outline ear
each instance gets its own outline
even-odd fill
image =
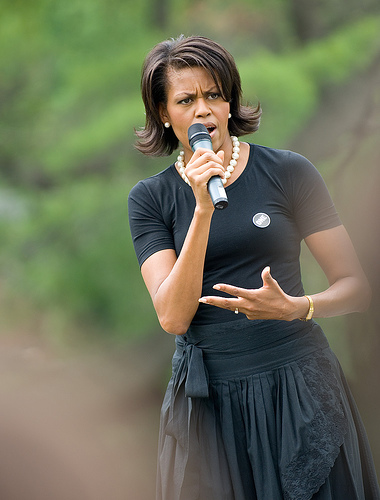
[[[159,103],[159,108],[158,106],[159,113],[162,123],[164,123],[168,121],[170,121],[167,112],[166,108],[163,103]]]

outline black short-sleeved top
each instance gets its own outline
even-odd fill
[[[293,152],[250,144],[250,153],[246,167],[240,176],[226,188],[229,204],[225,210],[215,210],[212,218],[204,268],[203,295],[214,295],[213,284],[226,283],[247,288],[258,288],[262,286],[261,273],[265,266],[270,266],[272,275],[286,293],[298,297],[304,294],[301,278],[299,259],[301,241],[308,235],[340,225],[340,220],[323,179],[317,170],[305,157]],[[151,254],[164,249],[173,249],[179,255],[194,212],[195,200],[192,190],[181,178],[173,164],[162,172],[138,183],[130,192],[128,201],[130,226],[135,250],[140,266]],[[227,322],[239,317],[229,311],[201,304],[193,320],[194,325]]]

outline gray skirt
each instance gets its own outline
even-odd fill
[[[367,438],[355,404],[339,364],[319,326],[314,322],[250,321],[245,318],[228,323],[191,327],[185,335],[176,337],[176,351],[173,358],[173,371],[162,406],[160,426],[157,486],[157,500],[310,500],[380,500],[380,492]]]

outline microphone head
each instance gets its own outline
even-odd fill
[[[211,145],[211,150],[212,148],[212,143],[211,138],[208,132],[206,127],[203,124],[199,123],[195,123],[189,127],[188,132],[189,145],[194,151],[194,146],[196,142],[203,141],[208,141]]]

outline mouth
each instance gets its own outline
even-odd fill
[[[207,130],[211,137],[212,136],[216,129],[216,126],[214,124],[210,123],[206,123],[205,126],[207,129]]]

